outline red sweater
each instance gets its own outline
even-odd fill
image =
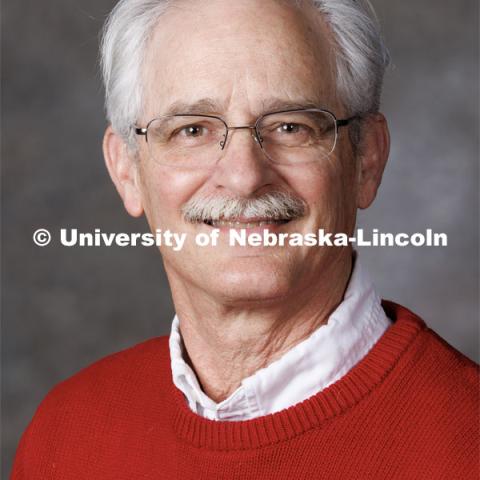
[[[18,450],[12,475],[12,479],[49,480],[92,479],[96,480],[179,479],[289,479],[448,479],[479,479],[479,368],[430,330],[421,319],[402,307],[385,301],[386,313],[394,322],[361,362],[336,383],[301,403],[277,413],[248,421],[226,422],[207,420],[190,411],[183,396],[172,383],[167,337],[156,338],[101,360],[56,387],[44,400],[23,437]]]

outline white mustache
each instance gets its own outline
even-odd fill
[[[279,220],[289,220],[303,216],[306,208],[304,201],[290,194],[275,191],[253,198],[216,197],[198,198],[194,198],[190,200],[182,206],[182,211],[185,221],[192,223],[199,223],[223,220],[229,221],[234,220],[240,217],[253,218],[265,218]]]

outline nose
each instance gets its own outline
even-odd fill
[[[215,183],[217,188],[221,188],[235,196],[246,197],[252,196],[258,191],[270,184],[274,183],[276,175],[273,165],[267,159],[262,150],[261,145],[256,137],[255,130],[250,127],[231,127],[225,144],[222,149],[220,158],[217,163],[213,172],[212,179]]]

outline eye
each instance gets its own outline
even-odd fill
[[[278,127],[278,131],[281,133],[297,133],[301,130],[302,126],[300,124],[296,123],[283,123]]]
[[[203,126],[197,125],[188,125],[178,130],[177,133],[184,136],[189,137],[197,137],[201,136],[205,133],[205,129]]]

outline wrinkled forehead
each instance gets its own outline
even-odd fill
[[[235,1],[213,0],[181,0],[173,3],[157,23],[147,46],[142,72],[144,98],[143,120],[167,113],[182,113],[174,106],[202,105],[202,99],[209,99],[209,110],[197,113],[214,113],[226,116],[257,116],[269,108],[280,109],[283,101],[287,105],[311,103],[335,109],[334,87],[335,76],[333,46],[330,33],[319,13],[309,4],[297,7],[288,2],[272,0],[239,0]]]

